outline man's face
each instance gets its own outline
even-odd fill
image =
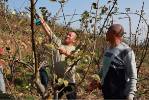
[[[77,42],[76,41],[77,35],[73,32],[69,32],[65,37],[65,43],[68,43],[66,44],[71,43]]]

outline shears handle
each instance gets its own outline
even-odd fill
[[[39,19],[37,15],[37,10],[35,10],[35,14],[37,18],[36,21],[36,25],[40,25],[41,24]]]

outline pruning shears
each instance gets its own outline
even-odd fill
[[[99,82],[97,83],[93,86],[90,85],[89,87],[85,87],[87,88],[83,90],[86,92],[89,92],[97,88],[100,89],[101,87],[101,83]]]
[[[36,23],[36,25],[40,25],[41,24],[39,19],[37,15],[38,11],[38,10],[35,9],[35,14],[37,18]]]

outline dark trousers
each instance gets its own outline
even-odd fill
[[[57,88],[59,89],[57,90],[61,90],[63,87],[64,89],[58,94],[58,99],[60,99],[63,95],[65,93],[70,92],[74,89],[72,88],[76,88],[76,84],[74,83],[68,83],[68,86],[66,88],[65,85],[63,84]],[[67,99],[74,100],[76,100],[76,95],[77,97],[76,89],[74,92],[67,95],[66,94]],[[57,79],[56,82],[58,82]],[[53,86],[53,81],[52,84]],[[65,88],[64,88],[64,87],[65,87]]]
[[[104,94],[104,100],[113,100],[117,99],[118,100],[126,100],[126,97],[120,98],[114,98]]]
[[[48,82],[49,78],[45,67],[41,67],[39,71],[40,72],[41,82],[41,83],[45,88],[46,89]]]

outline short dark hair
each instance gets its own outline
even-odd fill
[[[76,39],[76,41],[78,37],[78,33],[75,31],[73,30],[68,32],[74,32],[76,35],[77,36]]]
[[[118,36],[122,37],[124,33],[124,28],[120,25],[121,26],[115,25],[113,26],[112,27],[113,32],[114,31],[118,29],[119,29]]]

